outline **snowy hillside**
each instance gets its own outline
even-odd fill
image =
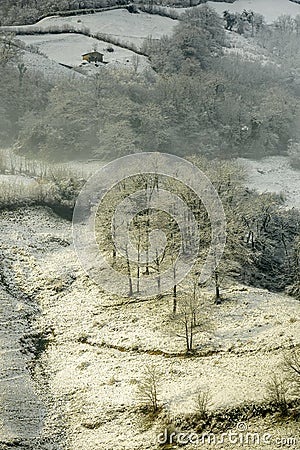
[[[118,9],[99,13],[66,17],[51,16],[43,19],[36,24],[16,27],[16,30],[21,29],[31,30],[40,29],[46,30],[55,27],[71,26],[78,30],[87,29],[92,33],[100,32],[123,44],[134,45],[140,48],[147,36],[158,39],[165,35],[170,35],[178,21],[157,15],[153,15],[142,12],[138,14],[131,14],[125,9]],[[41,35],[17,36],[26,44],[34,45],[51,60],[74,67],[79,67],[82,63],[81,55],[95,49],[104,54],[104,61],[108,63],[108,66],[127,67],[140,71],[150,66],[146,57],[136,55],[133,51],[85,36],[71,33],[56,35],[47,34]],[[289,14],[294,17],[300,13],[300,5],[293,3],[288,0],[238,0],[232,3],[208,1],[208,4],[221,14],[226,9],[236,12],[240,12],[244,9],[250,9],[264,15],[268,22],[273,21],[282,14]],[[234,43],[235,36],[229,35],[234,49],[226,50],[244,54],[248,59],[257,59],[251,43],[244,39],[242,43]],[[39,57],[26,54],[24,58],[31,68],[42,63],[42,67],[48,65],[50,73],[57,71],[62,73],[63,68],[54,66],[51,62],[47,63]],[[90,65],[83,70],[86,75],[95,73],[95,68]],[[188,8],[176,8],[176,11],[186,11]],[[108,47],[114,51],[107,51]],[[260,56],[263,61],[264,56]]]
[[[294,130],[298,125],[300,94],[291,95],[281,76],[285,60],[276,59],[268,48],[261,46],[254,32],[252,37],[225,30],[223,21],[214,12],[210,32],[221,36],[218,45],[209,43],[207,11],[197,9],[190,23],[147,13],[130,14],[125,8],[98,13],[66,17],[50,16],[33,25],[14,27],[30,33],[17,35],[22,52],[14,51],[7,63],[3,55],[0,114],[0,369],[0,450],[194,450],[198,449],[257,450],[260,446],[226,442],[222,445],[158,446],[157,436],[164,428],[221,434],[242,423],[253,432],[270,433],[272,440],[269,450],[285,447],[299,450],[300,398],[287,389],[288,419],[279,416],[281,405],[267,395],[271,376],[285,377],[284,358],[300,349],[299,305],[300,279],[297,263],[300,250],[300,172],[291,168],[288,157],[263,155],[283,154],[291,143],[298,149]],[[209,176],[215,189],[198,180],[205,195],[197,200],[191,186],[197,186],[195,169],[180,180],[185,164],[176,160],[174,180],[165,170],[161,189],[158,164],[142,167],[138,177],[125,177],[108,192],[102,187],[105,179],[119,176],[106,167],[98,192],[106,192],[95,219],[95,238],[115,270],[127,276],[129,297],[110,293],[85,272],[72,239],[79,221],[71,222],[74,203],[86,180],[110,160],[118,158],[122,168],[138,170],[121,157],[127,153],[169,152],[188,158],[197,152],[194,161]],[[283,14],[300,15],[300,6],[287,0],[237,0],[233,3],[208,1],[221,15],[225,9],[239,12],[246,8],[263,14],[269,23]],[[175,210],[180,203],[187,203],[183,231],[192,245],[196,240],[191,225],[195,212],[201,239],[196,263],[185,281],[179,283],[173,250],[177,248],[188,260],[189,248],[177,231]],[[145,192],[147,203],[130,222],[128,236],[137,247],[138,261],[130,260],[127,243],[116,250],[117,221],[112,217],[115,207],[129,198],[132,211],[138,204],[132,191]],[[227,242],[221,264],[216,268],[217,251],[211,251],[211,278],[204,284],[198,283],[202,263],[216,228],[226,228],[216,213],[225,211]],[[174,204],[174,218],[164,206],[160,216],[147,199],[170,187],[181,202]],[[139,387],[154,388],[144,375],[152,364],[158,371],[156,411],[140,394]],[[148,261],[152,232],[162,228],[170,239],[163,253]],[[140,299],[140,279],[147,280],[155,274],[159,295]],[[149,35],[155,39],[171,34],[178,23],[174,40],[165,39],[142,57],[139,50]],[[163,269],[171,260],[173,287],[167,293],[161,289]],[[94,211],[98,194],[88,187],[85,212]],[[94,51],[103,53],[103,63],[82,61],[82,54]],[[275,192],[287,198],[285,205],[262,196],[261,192]],[[207,393],[206,416],[200,414],[200,393]],[[295,435],[293,446],[274,440]],[[7,123],[15,133],[5,143]],[[231,413],[234,421],[228,422],[224,411]],[[213,199],[215,190],[221,197],[217,204]],[[125,248],[126,259],[121,261],[121,247]],[[148,258],[141,264],[141,248]],[[170,8],[183,13],[188,8]],[[247,158],[262,156],[258,162]],[[1,43],[6,50],[7,36]],[[246,169],[235,168],[235,161]],[[211,57],[218,61],[215,70]],[[101,270],[96,257],[94,265]]]
[[[291,208],[295,207],[300,209],[300,172],[291,168],[287,157],[277,156],[269,157],[262,160],[256,161],[243,158],[238,159],[238,162],[242,164],[247,170],[247,184],[251,189],[255,189],[261,192],[273,192],[279,194],[283,194],[286,198],[286,205]]]
[[[127,43],[134,44],[140,47],[146,37],[150,36],[155,39],[159,39],[164,35],[168,35],[172,33],[174,27],[178,22],[170,18],[153,15],[141,12],[137,14],[131,14],[125,9],[119,9],[99,13],[69,17],[58,17],[56,16],[48,17],[33,25],[18,27],[13,28],[32,30],[39,28],[46,29],[53,26],[62,27],[67,24],[69,26],[74,26],[76,29],[87,28],[93,33],[99,32],[103,33]]]
[[[283,295],[273,294],[263,290],[228,284],[224,292],[226,299],[222,305],[214,305],[208,291],[205,302],[209,317],[209,330],[195,334],[195,344],[200,354],[193,358],[184,357],[185,344],[170,322],[171,296],[140,302],[135,300],[118,306],[118,300],[106,294],[82,272],[72,245],[71,224],[58,218],[45,208],[32,208],[0,213],[0,224],[3,231],[0,237],[2,259],[5,265],[4,277],[14,298],[10,300],[1,290],[2,305],[7,305],[2,321],[5,332],[3,341],[6,372],[0,381],[0,392],[4,392],[3,405],[5,409],[4,424],[0,431],[0,441],[12,442],[26,438],[30,440],[41,420],[34,389],[38,392],[46,412],[41,438],[58,442],[68,441],[68,447],[52,447],[73,450],[116,450],[155,449],[156,426],[144,427],[141,422],[143,417],[138,408],[137,385],[147,364],[157,364],[163,376],[159,395],[170,415],[185,414],[194,410],[194,401],[198,388],[209,389],[212,396],[212,408],[231,405],[236,406],[246,401],[258,401],[264,396],[266,382],[281,360],[281,350],[300,343],[298,319],[299,302]],[[26,363],[30,366],[30,351],[25,359],[15,339],[34,347],[34,336],[44,337],[48,345],[31,366],[35,374],[34,381],[30,379]],[[8,393],[7,387],[19,386],[30,405],[30,427],[21,426],[25,416],[24,404]],[[37,303],[42,312],[36,312],[33,331],[26,335],[26,313]],[[18,328],[9,325],[10,316],[19,324]],[[34,449],[51,447],[39,447],[39,438]]]
[[[42,55],[28,51],[24,51],[22,54],[22,60],[28,70],[34,73],[41,73],[44,77],[50,81],[56,81],[60,80],[64,78],[70,79],[76,78],[84,76],[77,72],[73,71],[59,64],[61,61],[54,58],[48,58]]]
[[[272,22],[276,19],[281,15],[290,15],[294,17],[300,13],[300,4],[293,3],[289,0],[237,0],[233,3],[221,2],[207,1],[208,5],[212,6],[218,13],[222,14],[226,10],[233,12],[241,12],[245,9],[248,10],[252,10],[257,13],[262,14],[265,18],[267,22]]]
[[[18,36],[18,38],[28,45],[32,45],[36,47],[50,59],[73,67],[82,65],[82,54],[90,52],[95,49],[104,54],[104,61],[110,66],[119,64],[125,67],[133,67],[138,58],[138,67],[140,70],[150,66],[146,57],[140,55],[136,56],[134,52],[130,50],[85,36],[77,34],[68,33],[56,35],[40,35]]]
[[[36,24],[16,27],[11,28],[16,32],[20,30],[45,30],[55,27],[61,28],[65,26],[72,27],[79,31],[88,29],[90,33],[101,33],[114,41],[113,45],[103,41],[79,34],[69,33],[55,35],[51,34],[37,35],[16,35],[20,40],[29,45],[36,47],[51,60],[68,66],[77,67],[82,65],[82,54],[87,53],[95,49],[104,54],[104,61],[110,66],[133,68],[136,71],[141,71],[150,66],[145,56],[137,55],[134,51],[121,47],[128,45],[140,48],[146,38],[150,36],[155,39],[159,39],[164,35],[170,35],[178,22],[169,18],[145,13],[131,14],[125,9],[119,9],[95,14],[81,15],[73,17],[62,17],[54,16],[43,19]],[[92,64],[84,68],[84,74],[95,74],[95,68]],[[29,63],[29,67],[34,66],[34,60],[38,60],[36,56],[32,57],[32,62],[26,54],[25,61]],[[40,63],[47,63],[39,58]]]

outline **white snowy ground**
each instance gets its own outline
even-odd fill
[[[241,12],[245,9],[248,10],[252,10],[255,12],[263,15],[268,23],[272,22],[277,19],[281,15],[290,15],[294,17],[300,13],[300,4],[293,3],[289,0],[237,0],[233,3],[208,1],[207,4],[213,7],[218,13],[222,14],[226,10],[233,12]]]
[[[300,345],[299,302],[290,297],[270,293],[263,290],[228,284],[224,292],[226,299],[221,306],[214,305],[207,291],[203,297],[209,330],[195,334],[195,346],[201,352],[214,351],[213,356],[184,357],[185,340],[177,335],[184,330],[175,328],[170,318],[171,300],[168,296],[157,300],[117,305],[120,300],[105,293],[87,277],[82,270],[72,247],[71,224],[58,218],[47,209],[33,208],[0,213],[0,245],[5,278],[10,284],[12,293],[19,298],[14,311],[26,311],[28,302],[17,294],[20,290],[40,306],[42,312],[35,322],[36,331],[51,330],[49,346],[40,359],[43,370],[37,374],[40,397],[49,413],[44,423],[43,436],[48,437],[60,428],[62,419],[61,437],[66,440],[66,450],[116,450],[155,449],[157,427],[144,427],[142,416],[137,410],[137,383],[141,378],[146,364],[156,364],[162,375],[159,396],[171,416],[193,412],[197,388],[209,389],[212,396],[212,407],[235,405],[248,401],[260,401],[265,395],[266,384],[270,375],[278,370],[283,351],[293,344]],[[13,354],[7,349],[3,355],[8,368],[14,364]],[[6,427],[0,433],[3,440]],[[2,379],[0,389],[4,387]]]
[[[146,57],[139,55],[130,50],[85,36],[72,33],[55,35],[42,35],[18,36],[19,39],[28,45],[32,45],[36,47],[51,60],[78,68],[82,63],[82,55],[95,49],[104,54],[104,59],[108,67],[120,65],[124,67],[132,68],[136,62],[136,58],[138,58],[138,70],[140,71],[150,66]],[[113,48],[112,52],[107,51],[108,48]]]
[[[36,73],[41,73],[47,79],[52,82],[58,81],[64,79],[70,79],[77,78],[85,76],[68,68],[61,66],[58,62],[53,59],[50,59],[45,56],[30,52],[31,51],[23,51],[22,54],[22,60],[29,71]]]
[[[274,192],[280,194],[282,193],[286,198],[286,205],[291,208],[295,207],[300,208],[300,171],[292,168],[289,163],[289,159],[286,157],[275,156],[273,157],[268,157],[258,161],[242,158],[236,160],[245,167],[247,172],[246,184],[251,188],[256,189],[260,192]]]
[[[23,60],[28,68],[35,71],[43,72],[49,79],[54,80],[60,76],[76,77],[93,74],[104,67],[130,68],[138,72],[150,67],[147,58],[127,49],[82,35],[68,33],[57,35],[45,35],[27,36],[17,35],[18,39],[29,45],[36,47],[47,57],[25,51],[23,55]],[[116,39],[121,43],[133,44],[140,48],[147,37],[158,39],[165,35],[170,35],[178,21],[165,17],[145,13],[131,14],[125,9],[119,9],[100,13],[70,17],[60,17],[54,16],[43,19],[36,24],[16,27],[12,27],[16,32],[21,29],[45,29],[55,26],[62,27],[66,25],[73,25],[76,29],[89,28],[92,33],[100,32]],[[100,64],[97,69],[94,64],[85,64],[82,60],[82,54],[95,50],[104,53],[104,60],[108,65]],[[61,66],[57,63],[65,64],[75,68],[80,66],[82,73],[75,72]],[[114,52],[107,52],[108,47],[113,48]]]
[[[23,59],[29,68],[47,73],[52,80],[58,74],[68,77],[67,69],[57,65],[56,62],[76,67],[82,67],[82,73],[88,75],[100,70],[89,64],[82,66],[82,54],[91,51],[95,48],[104,54],[104,60],[108,63],[106,67],[121,67],[134,68],[138,59],[137,71],[142,71],[150,65],[146,57],[140,56],[131,51],[115,45],[110,45],[115,52],[107,52],[108,44],[85,36],[67,33],[60,35],[18,36],[23,42],[36,46],[48,57],[49,61],[41,56],[25,52]],[[60,17],[54,16],[46,18],[33,25],[14,27],[18,29],[31,29],[40,28],[44,29],[55,26],[71,25],[78,29],[85,27],[89,28],[91,32],[100,32],[118,39],[122,43],[134,44],[140,48],[147,36],[157,39],[165,35],[170,35],[178,21],[165,17],[144,13],[130,14],[125,8],[93,14],[70,17]],[[216,2],[209,1],[208,4],[221,14],[225,9],[240,12],[244,9],[251,9],[264,15],[268,23],[283,14],[289,14],[294,17],[300,13],[300,5],[293,3],[288,0],[238,0],[234,3]],[[234,36],[230,33],[231,47],[224,52],[241,54],[249,60],[260,59],[264,63],[268,62],[268,58],[263,54],[262,50],[254,49],[251,41]],[[184,11],[188,8],[175,8],[179,13]],[[80,74],[72,72],[70,76],[80,76]],[[100,63],[100,68],[104,67]]]
[[[235,0],[233,3],[210,1],[206,3],[213,8],[222,16],[225,10],[232,12],[241,12],[245,9],[247,10],[251,10],[257,13],[261,14],[265,17],[267,24],[272,22],[282,15],[289,15],[293,17],[297,16],[300,12],[300,4],[293,3],[289,0]],[[170,11],[179,13],[179,14],[191,9],[192,8],[178,8],[166,7],[165,9]],[[193,7],[196,8],[201,7],[201,5]]]
[[[143,44],[145,38],[149,36],[155,39],[159,39],[164,35],[168,35],[172,33],[174,27],[178,21],[165,17],[149,14],[142,12],[138,14],[131,14],[125,8],[92,14],[75,16],[69,17],[60,17],[54,16],[43,19],[36,24],[17,27],[12,27],[15,29],[32,29],[39,28],[46,29],[49,27],[57,26],[61,27],[65,25],[72,25],[78,29],[86,27],[93,33],[100,32],[119,39],[121,42],[125,42],[139,46]]]

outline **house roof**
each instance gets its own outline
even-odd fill
[[[82,56],[86,56],[90,55],[95,56],[99,55],[104,56],[104,54],[97,51],[91,51],[93,52],[89,52],[82,55]]]

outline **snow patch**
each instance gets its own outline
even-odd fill
[[[250,10],[263,15],[268,23],[275,21],[280,15],[290,15],[294,17],[300,13],[300,4],[293,3],[289,0],[237,0],[233,3],[208,1],[207,4],[212,7],[220,14],[227,10],[240,13],[245,9]]]
[[[130,50],[85,36],[72,33],[65,33],[56,35],[49,34],[45,35],[21,35],[17,37],[28,45],[33,45],[51,59],[59,63],[69,65],[73,67],[77,67],[82,65],[82,55],[95,50],[104,54],[104,62],[108,63],[108,66],[119,64],[131,68],[136,68],[139,72],[150,66],[146,57],[137,54]],[[104,64],[99,63],[99,67],[104,67]],[[86,67],[93,66],[93,64],[87,64]],[[110,51],[107,50],[109,47]]]

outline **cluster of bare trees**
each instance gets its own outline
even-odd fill
[[[194,333],[206,328],[204,286],[199,286],[198,280],[210,245],[211,233],[208,215],[203,205],[194,192],[179,182],[157,175],[150,174],[126,179],[106,194],[97,215],[96,225],[98,242],[110,265],[128,277],[128,295],[139,296],[142,280],[152,277],[157,283],[156,294],[160,297],[164,293],[161,289],[161,280],[166,270],[171,267],[173,271],[173,287],[167,297],[172,299],[170,314],[179,325],[179,335],[185,339],[187,351],[193,351]],[[214,301],[218,304],[222,302],[222,287],[227,278],[234,278],[244,282],[271,289],[284,289],[290,285],[299,290],[299,265],[295,266],[294,261],[297,256],[297,244],[299,237],[299,215],[294,211],[281,210],[281,198],[269,194],[259,195],[254,192],[250,192],[241,184],[242,170],[230,163],[221,162],[212,164],[204,160],[193,159],[193,163],[200,165],[210,177],[222,200],[227,219],[227,241],[221,262],[211,275],[209,285],[214,287]],[[115,236],[118,231],[117,226],[114,222],[114,214],[119,204],[135,192],[143,190],[148,195],[164,190],[172,191],[184,201],[197,221],[200,232],[200,240],[198,257],[187,279],[181,281],[177,279],[176,262],[182,243],[182,237],[175,219],[164,211],[143,207],[130,223],[129,231],[131,244],[126,239],[122,249],[115,246]],[[166,240],[163,250],[151,256],[151,247],[150,236],[152,231],[158,229],[164,232]],[[186,239],[193,241],[194,237],[191,233],[190,218],[186,216]],[[131,252],[131,245],[135,248],[135,256]],[[134,212],[136,206],[132,197]]]

